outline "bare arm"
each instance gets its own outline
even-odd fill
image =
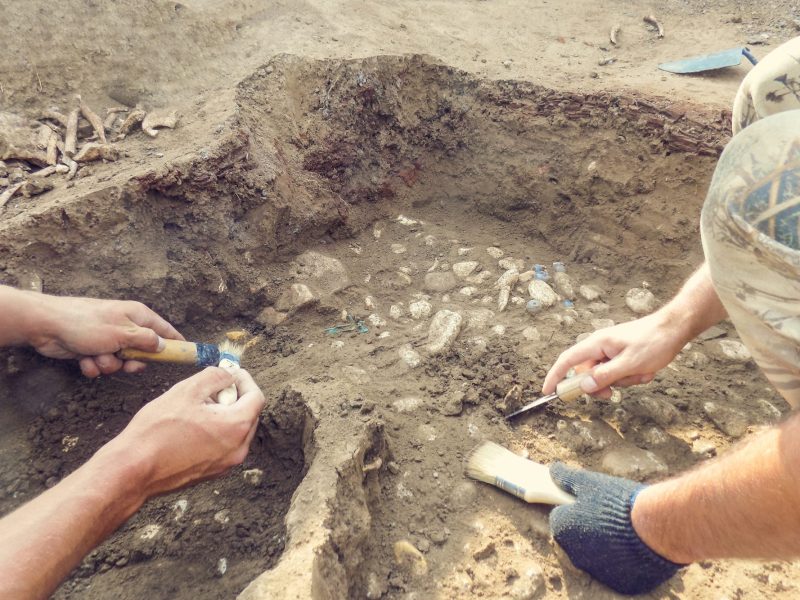
[[[264,397],[247,372],[239,369],[234,377],[219,368],[210,368],[178,384],[139,411],[122,433],[102,448],[85,464],[57,485],[0,520],[0,599],[46,599],[84,555],[130,517],[148,498],[221,473],[244,459],[256,429]],[[235,381],[240,396],[236,403],[226,406],[213,403],[210,398]]]
[[[138,302],[54,296],[19,290],[0,285],[0,346],[29,344],[45,356],[64,359],[73,358],[78,359],[83,373],[90,378],[122,369],[128,372],[138,372],[145,366],[135,361],[122,361],[113,354],[123,348],[135,348],[146,351],[156,351],[161,343],[161,338],[184,339],[165,319]]]
[[[621,386],[633,385],[650,382],[657,371],[669,364],[685,344],[707,328],[725,318],[727,314],[713,287],[707,264],[704,263],[687,281],[675,297],[666,305],[654,313],[639,319],[597,331],[584,340],[563,352],[548,372],[543,387],[543,394],[551,393],[571,368],[588,361],[594,364],[601,363],[593,369],[592,377],[584,380],[582,387],[585,392],[604,397],[611,396],[609,387],[613,384]]]
[[[728,558],[789,559],[800,555],[800,510],[800,415],[793,415],[779,427],[765,431],[720,457],[676,478],[650,486],[640,493],[634,504],[631,517],[634,528],[645,543],[661,555],[675,562],[686,563],[707,559]]]

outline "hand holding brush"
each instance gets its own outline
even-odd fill
[[[233,374],[240,368],[241,357],[244,351],[244,347],[226,340],[219,345],[164,339],[162,348],[156,352],[146,352],[130,348],[124,349],[118,352],[118,357],[124,360],[134,360],[146,362],[156,362],[176,364],[194,365],[199,367],[218,366]],[[221,404],[232,404],[238,399],[235,384],[217,393],[217,401]]]

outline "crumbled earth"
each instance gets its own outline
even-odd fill
[[[94,107],[176,108],[180,125],[151,139],[140,132],[118,142],[120,160],[88,166],[83,176],[32,197],[15,196],[0,215],[0,282],[50,292],[145,300],[195,340],[218,341],[228,329],[245,328],[253,342],[243,361],[269,398],[246,464],[220,479],[153,500],[81,563],[56,593],[57,598],[223,597],[260,598],[601,598],[615,595],[572,568],[548,538],[547,507],[531,506],[463,476],[463,459],[480,440],[491,439],[541,462],[559,460],[644,481],[656,481],[726,452],[736,442],[782,418],[788,412],[725,323],[693,342],[649,385],[617,392],[611,401],[556,401],[509,424],[503,415],[537,396],[545,373],[560,351],[591,330],[632,319],[667,300],[702,258],[696,222],[716,157],[728,138],[728,102],[747,66],[691,80],[653,73],[655,62],[759,40],[758,56],[794,34],[798,8],[785,1],[765,6],[677,1],[630,7],[628,3],[466,3],[340,3],[119,3],[115,12],[91,2],[59,14],[37,1],[8,15],[15,27],[39,32],[0,51],[11,59],[0,66],[0,110],[34,119],[80,92]],[[154,365],[138,378],[116,375],[88,383],[71,365],[18,349],[0,352],[0,514],[5,514],[66,476],[122,428],[140,406],[192,371]],[[794,598],[799,567],[793,563],[717,562],[694,565],[653,593],[653,598]],[[561,297],[533,315],[525,310],[534,264],[544,265]],[[638,14],[656,13],[668,32],[656,39]],[[620,48],[610,48],[607,31],[621,22]],[[555,279],[554,262],[563,262],[572,288]],[[496,280],[514,268],[520,281],[495,287]],[[598,58],[618,58],[600,68]]]

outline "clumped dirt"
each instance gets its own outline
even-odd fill
[[[312,40],[302,29],[334,17],[322,6],[302,16],[278,5],[260,10],[235,1],[224,7],[148,2],[133,27],[149,33],[127,37],[118,54],[98,53],[98,69],[64,72],[50,54],[35,61],[16,51],[10,69],[28,75],[0,88],[2,108],[32,117],[75,92],[101,101],[179,107],[180,126],[151,139],[140,134],[121,140],[122,158],[31,200],[14,198],[0,218],[0,282],[19,286],[41,277],[46,292],[144,300],[194,338],[212,341],[241,326],[257,339],[244,361],[269,398],[252,451],[244,465],[218,480],[153,500],[83,562],[57,592],[56,598],[152,597],[331,598],[521,598],[614,597],[607,590],[571,569],[548,540],[547,511],[463,478],[463,459],[479,440],[493,439],[540,461],[562,460],[647,481],[666,477],[723,452],[740,438],[781,418],[788,410],[749,360],[733,361],[720,350],[719,339],[737,337],[728,325],[693,343],[650,385],[618,393],[611,401],[555,402],[509,425],[502,414],[536,395],[547,369],[561,350],[600,325],[635,318],[623,301],[628,288],[645,285],[663,303],[702,259],[696,222],[717,154],[727,140],[729,114],[688,97],[711,84],[699,80],[673,99],[616,89],[606,81],[637,87],[643,71],[600,76],[572,89],[516,65],[475,75],[459,68],[474,60],[463,52],[443,60],[424,55],[386,56],[363,40],[351,40],[366,58],[346,60],[272,54],[288,49],[271,39],[268,55],[249,48],[273,21],[285,26],[289,40]],[[73,470],[123,427],[140,406],[189,372],[152,365],[141,377],[112,376],[88,383],[70,366],[20,350],[5,350],[0,360],[0,514],[6,514]],[[795,597],[798,567],[792,563],[714,562],[692,566],[653,597],[700,598]],[[499,311],[494,283],[513,259],[523,268],[563,261],[574,284],[594,284],[602,290],[601,304],[576,298],[573,309],[560,304],[534,316],[525,313],[526,285],[515,287],[507,309]],[[424,352],[431,316],[443,308],[463,315],[463,329],[451,348],[433,357]],[[296,282],[308,285],[315,298],[278,324],[266,308],[280,308],[285,291]],[[394,543],[406,539],[424,554],[428,570],[419,576],[395,561]],[[447,288],[432,289],[425,278],[475,260],[474,282],[449,274]],[[377,37],[402,21],[421,27],[423,17],[384,6],[388,21],[372,31]],[[324,330],[343,321],[343,310],[370,329],[333,336]],[[764,26],[774,36],[785,27],[754,10],[742,30]],[[694,4],[676,2],[670,27],[700,14]],[[64,45],[81,25],[72,23],[53,29],[53,45]],[[338,55],[323,44],[302,43],[293,54]],[[474,3],[474,18],[514,8]],[[427,301],[431,312],[414,318],[409,305]],[[587,66],[570,64],[564,73],[573,83]],[[445,6],[431,3],[432,15],[452,17]],[[409,349],[420,354],[417,367],[403,359]],[[77,48],[95,52],[87,39],[77,35]],[[117,28],[100,6],[98,20]]]

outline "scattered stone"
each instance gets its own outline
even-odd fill
[[[719,340],[717,344],[722,354],[731,361],[743,363],[749,361],[752,356],[750,352],[744,344],[736,340],[729,340]]]
[[[603,293],[601,289],[597,286],[593,285],[581,285],[578,291],[579,295],[588,302],[592,302],[602,297]]]
[[[705,341],[727,336],[726,330],[719,326],[715,325],[707,329],[703,332],[698,335],[696,339],[700,341]]]
[[[217,565],[217,573],[220,575],[218,576],[222,576],[226,573],[227,569],[227,559],[225,558],[220,558]]]
[[[408,396],[394,401],[392,404],[392,408],[399,413],[410,413],[416,410],[422,406],[423,402],[421,398],[413,396]]]
[[[365,306],[367,310],[375,310],[375,309],[377,305],[375,300],[374,297],[370,296],[366,296],[365,299]]]
[[[467,297],[471,297],[476,294],[478,290],[474,287],[468,286],[461,288],[458,292],[459,294],[464,296]]]
[[[541,280],[535,279],[529,283],[528,289],[529,296],[533,299],[538,301],[543,307],[548,308],[552,306],[558,302],[558,297],[554,290],[545,282]]]
[[[297,257],[292,264],[297,279],[304,282],[319,295],[327,295],[335,293],[349,287],[350,283],[348,273],[342,262],[337,259],[315,251],[306,251]]]
[[[533,600],[540,597],[540,593],[545,584],[543,569],[538,564],[532,564],[523,569],[520,576],[514,580],[508,593],[513,600]]]
[[[443,272],[433,272],[425,274],[424,283],[424,287],[427,291],[436,292],[446,292],[451,290],[456,287],[457,281],[454,274],[449,271]]]
[[[422,222],[405,216],[401,214],[396,218],[397,222],[405,226],[410,227],[414,227],[420,224]]]
[[[406,246],[403,245],[398,243],[390,244],[390,248],[393,253],[398,254],[403,254],[407,252]]]
[[[572,282],[569,276],[564,272],[556,272],[553,277],[553,281],[555,289],[562,297],[572,301],[575,300],[575,294]]]
[[[464,256],[470,253],[472,249],[473,248],[463,247],[458,249],[457,254],[460,256]]]
[[[428,570],[426,561],[422,553],[410,542],[406,540],[400,540],[394,544],[394,552],[395,562],[401,567],[408,570],[413,574],[418,576],[425,575]]]
[[[492,277],[492,271],[484,270],[476,274],[470,276],[466,278],[466,282],[475,285],[481,285],[488,279]]]
[[[403,310],[401,306],[397,305],[391,305],[389,310],[389,314],[392,319],[397,320],[401,319],[403,315]]]
[[[742,436],[747,432],[748,422],[746,415],[739,411],[731,407],[722,405],[712,402],[707,402],[703,404],[704,412],[719,429],[726,434],[734,438],[738,438]]]
[[[380,238],[382,234],[382,228],[379,227],[376,223],[373,227],[373,231],[372,233],[375,240],[381,239]]]
[[[275,306],[279,312],[294,312],[305,306],[315,303],[317,299],[306,284],[292,284],[289,289],[285,291],[277,301]]]
[[[614,326],[615,322],[611,319],[605,318],[599,318],[597,319],[592,319],[590,323],[594,330],[602,329]]]
[[[413,349],[410,344],[405,344],[398,349],[398,353],[401,359],[411,368],[416,368],[421,362],[421,358],[420,354]]]
[[[481,561],[487,559],[492,556],[496,555],[496,548],[494,542],[490,542],[474,552],[472,556],[475,561]]]
[[[610,311],[610,306],[603,302],[591,302],[587,307],[589,311],[596,313],[604,313]]]
[[[386,581],[381,579],[375,572],[370,572],[367,577],[366,596],[367,600],[378,600],[385,594],[388,589]]]
[[[472,274],[479,265],[478,261],[467,261],[463,262],[456,263],[451,267],[455,275],[460,278],[465,278]]]
[[[227,524],[230,520],[230,512],[228,509],[224,509],[217,512],[213,515],[213,520],[220,524]]]
[[[378,315],[373,313],[368,316],[367,319],[374,327],[378,328],[382,327],[386,325],[386,321]]]
[[[693,351],[688,356],[685,361],[685,365],[690,368],[700,368],[708,364],[709,360],[707,356],[702,353],[697,351]]]
[[[631,414],[649,419],[656,423],[662,427],[666,427],[680,420],[680,413],[676,407],[667,401],[648,396],[641,395],[633,398],[629,402],[627,407]]]
[[[530,271],[521,272],[518,279],[519,283],[527,283],[534,279],[535,273],[533,270],[528,270]]]
[[[160,536],[162,529],[161,525],[155,524],[148,524],[143,527],[139,533],[138,538],[144,540],[151,540],[156,538]]]
[[[255,468],[243,470],[242,474],[243,478],[247,483],[256,487],[262,483],[264,474],[262,469]]]
[[[541,335],[537,328],[532,326],[530,326],[523,329],[522,333],[523,337],[527,340],[536,342],[541,340]]]
[[[498,336],[502,336],[505,334],[506,328],[505,326],[501,324],[497,324],[492,327],[491,330],[494,334]]]
[[[409,310],[412,317],[417,320],[421,319],[426,318],[432,313],[432,307],[430,303],[425,300],[420,300],[409,304]]]
[[[639,448],[635,446],[626,444],[623,448],[610,449],[604,456],[601,463],[602,470],[611,475],[631,479],[640,480],[659,475],[663,475],[668,472],[668,468],[654,453]]]
[[[427,351],[431,354],[438,354],[448,350],[458,336],[461,330],[463,319],[459,313],[448,310],[441,310],[435,314],[429,327]]]
[[[648,446],[659,446],[665,444],[669,439],[666,433],[658,427],[653,426],[647,429],[643,433],[643,438]]]
[[[174,503],[172,507],[174,515],[174,520],[178,521],[183,517],[186,512],[188,508],[188,500],[183,498],[178,500]]]
[[[572,438],[569,441],[576,446],[578,451],[590,451],[601,450],[613,444],[614,442],[619,440],[619,435],[608,425],[604,422],[600,421],[573,421],[570,428],[564,430],[561,432]]]
[[[757,400],[757,402],[761,409],[761,411],[768,422],[775,422],[782,418],[783,414],[777,407],[767,400],[761,398]]]
[[[476,308],[478,309],[467,311],[467,325],[470,329],[481,330],[486,328],[491,320],[495,318],[495,313],[491,310],[487,308]]]
[[[463,410],[463,399],[465,395],[464,392],[455,392],[448,395],[440,411],[444,416],[457,416],[461,414]]]
[[[712,442],[700,439],[695,439],[692,444],[692,453],[703,458],[709,458],[716,455],[716,447]]]
[[[519,296],[512,296],[510,301],[513,305],[522,307],[526,305],[526,300],[523,298]]]
[[[399,464],[394,461],[388,461],[387,466],[388,470],[394,475],[396,475],[400,474],[401,470]]]
[[[388,331],[382,331],[378,336],[379,339],[385,339],[391,336],[391,333]]]
[[[626,304],[635,314],[649,314],[656,308],[656,301],[654,295],[648,289],[642,288],[632,288],[627,293],[625,297]]]
[[[498,260],[504,256],[504,251],[499,248],[495,247],[490,247],[486,249],[486,251],[491,257]]]

